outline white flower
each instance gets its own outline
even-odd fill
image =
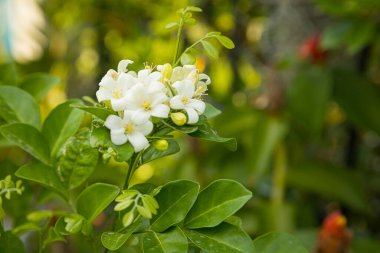
[[[170,101],[170,108],[178,110],[185,110],[187,114],[188,118],[188,123],[191,124],[197,123],[199,119],[199,115],[203,113],[205,109],[205,102],[193,98],[195,94],[195,87],[192,82],[188,80],[178,81],[173,84],[173,86],[177,93]]]
[[[113,110],[118,111],[124,111],[126,104],[126,100],[125,96],[126,96],[128,90],[137,83],[136,77],[130,72],[126,73],[128,64],[133,62],[129,60],[121,60],[118,66],[118,73],[114,70],[109,70],[105,76],[102,79],[99,84],[100,88],[96,93],[97,98],[99,102],[106,101],[110,101]]]
[[[167,104],[168,98],[164,92],[162,92],[164,85],[158,82],[156,84],[155,82],[146,87],[140,83],[131,88],[128,93],[127,98],[126,106],[127,110],[131,110],[135,112],[134,117],[135,122],[143,122],[147,120],[152,116],[160,118],[167,118],[170,110],[169,106]]]
[[[149,146],[149,142],[145,136],[149,134],[152,130],[153,126],[152,122],[148,120],[144,122],[136,122],[134,112],[124,111],[124,116],[125,117],[121,118],[115,115],[109,115],[104,124],[110,130],[111,138],[112,143],[116,145],[122,145],[129,141],[134,148],[135,152],[138,152]]]

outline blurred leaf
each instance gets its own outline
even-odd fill
[[[366,238],[354,238],[353,242],[352,243],[352,252],[357,253],[378,252],[380,252],[380,244],[379,240]]]
[[[15,64],[11,63],[7,63],[5,64],[0,64],[0,85],[17,85],[17,72]]]
[[[93,221],[117,196],[120,190],[118,186],[102,183],[96,183],[86,188],[78,197],[76,204],[77,212],[89,221]]]
[[[213,118],[221,114],[222,112],[211,104],[207,103],[206,102],[206,107],[204,112],[203,115],[204,115],[209,119]]]
[[[9,123],[18,122],[28,124],[38,129],[40,128],[40,114],[38,105],[34,99],[30,94],[23,90],[17,87],[9,86],[0,86],[0,115],[5,121]]]
[[[141,219],[139,219],[127,228],[127,230],[122,233],[116,232],[106,232],[102,233],[101,238],[102,245],[106,248],[110,250],[116,250],[118,249],[129,239],[133,232],[135,232],[142,224]]]
[[[19,84],[20,88],[21,88],[28,92],[33,96],[35,100],[40,101],[46,96],[49,90],[60,82],[59,78],[48,74],[42,73],[35,73],[25,77],[23,81]]]
[[[202,9],[198,7],[193,6],[189,6],[187,7],[188,9],[189,10],[193,12],[202,12]]]
[[[37,224],[30,222],[26,223],[25,223],[12,229],[12,233],[19,236],[26,232],[33,231],[40,231],[41,229]]]
[[[180,60],[182,65],[191,65],[195,63],[196,59],[193,55],[187,53],[183,53]]]
[[[245,188],[245,187],[236,181],[224,179],[220,179],[213,182],[200,192],[195,203],[186,217],[185,224],[186,228],[192,228],[213,227],[223,222],[227,218],[234,214],[237,211],[252,197],[252,193]]]
[[[174,28],[178,26],[178,23],[174,22],[168,24],[164,27],[168,29]]]
[[[229,38],[225,36],[224,36],[221,35],[216,37],[219,42],[226,48],[229,49],[233,49],[235,46],[232,40]]]
[[[109,109],[103,108],[103,107],[85,106],[73,104],[72,107],[77,108],[81,110],[85,111],[99,118],[104,121],[106,120],[109,115],[114,114],[115,114],[115,112]]]
[[[202,40],[201,42],[203,47],[208,55],[213,58],[215,59],[218,58],[219,54],[218,50],[209,42],[205,40]]]
[[[23,166],[18,169],[15,174],[17,177],[35,182],[52,188],[60,194],[65,197],[67,196],[67,189],[63,185],[59,179],[58,175],[57,175],[55,170],[51,167],[38,162],[33,162],[35,163],[30,163]]]
[[[11,124],[4,125],[0,127],[0,132],[7,140],[12,142],[33,156],[46,164],[50,163],[49,149],[44,137],[38,130],[31,126],[26,124],[18,123],[13,123]]]
[[[56,232],[56,230],[52,227],[50,227],[47,232],[47,235],[43,242],[42,248],[45,248],[48,244],[59,241],[66,242],[65,238]]]
[[[235,253],[252,253],[256,252],[251,239],[241,228],[232,225],[228,223],[223,223],[218,226],[211,228],[205,228],[193,230],[184,230],[186,235],[196,246],[209,253],[218,253],[222,252]]]
[[[62,146],[67,140],[70,137],[76,133],[80,126],[84,115],[83,111],[71,107],[71,105],[76,104],[82,104],[81,100],[70,100],[66,102],[61,104],[52,110],[49,114],[44,122],[42,129],[42,132],[49,144],[51,152],[51,156],[54,157],[57,155]]]
[[[163,186],[160,191],[155,197],[159,205],[158,213],[151,221],[151,226],[154,231],[161,232],[165,230],[171,226],[183,221],[190,209],[193,205],[197,197],[199,190],[199,185],[194,182],[186,180],[178,180],[176,181],[170,182]]]
[[[174,154],[180,151],[180,148],[178,144],[174,139],[169,139],[171,140],[167,140],[169,145],[167,149],[163,151],[158,150],[152,145],[149,146],[144,152],[142,158],[143,163],[147,163],[156,159]]]
[[[319,134],[323,126],[328,100],[329,102],[332,86],[331,79],[329,73],[325,69],[318,67],[311,67],[309,68],[304,68],[300,71],[298,73],[289,89],[289,104],[291,111],[298,122],[302,124],[313,134]]]
[[[287,172],[287,179],[288,183],[296,187],[298,187],[307,191],[318,193],[329,199],[332,199],[340,201],[359,211],[366,212],[370,211],[367,199],[366,194],[362,189],[364,187],[355,175],[348,170],[340,169],[331,165],[314,162],[310,163],[299,164]]]
[[[0,252],[9,253],[13,252],[16,253],[24,253],[25,251],[24,245],[23,244],[21,240],[10,231],[5,231],[7,232],[1,232],[0,235]]]
[[[182,253],[187,252],[188,248],[188,242],[186,237],[183,233],[180,228],[176,227],[167,231],[164,233],[157,233],[153,231],[147,231],[144,236],[142,240],[142,247],[144,253]]]
[[[288,252],[295,253],[309,253],[301,244],[296,238],[289,234],[276,232],[271,232],[273,233],[268,233],[258,237],[254,240],[254,244],[256,248],[257,252],[264,253],[290,253]]]
[[[62,149],[62,156],[60,156],[57,162],[57,170],[62,182],[63,182],[68,189],[73,189],[79,186],[87,180],[94,170],[97,164],[98,158],[98,151],[90,146],[89,136],[89,131],[82,131],[76,136],[71,138],[67,141]]]
[[[223,144],[229,149],[233,151],[236,150],[237,146],[236,139],[234,138],[228,138],[220,137],[214,129],[213,130],[207,122],[206,124],[199,126],[197,131],[188,134],[190,135],[190,136],[198,138],[209,141],[225,143]]]
[[[380,117],[377,116],[380,111],[380,93],[378,89],[364,78],[352,71],[338,70],[334,72],[334,97],[338,103],[345,112],[350,120],[356,124],[363,127],[374,131],[378,134],[380,134]]]

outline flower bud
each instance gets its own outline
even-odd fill
[[[187,118],[185,114],[181,112],[177,112],[175,113],[171,113],[170,116],[172,121],[178,126],[182,126],[187,123]]]
[[[153,144],[154,148],[155,148],[160,151],[164,151],[167,150],[169,145],[167,140],[161,139],[162,140],[157,140],[153,142]]]
[[[165,64],[164,64],[161,70],[162,76],[162,80],[164,81],[170,79],[170,78],[172,74],[172,68],[171,64],[167,63]]]

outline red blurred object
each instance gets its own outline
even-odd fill
[[[327,56],[327,52],[320,47],[321,41],[321,35],[319,34],[315,34],[307,39],[300,45],[299,50],[299,54],[302,59],[309,60],[317,64],[323,63],[326,60]]]
[[[321,229],[318,236],[316,248],[314,252],[317,253],[348,253],[352,237],[352,234],[347,227],[347,221],[345,217],[339,211],[335,211],[330,214],[326,217],[324,221]]]

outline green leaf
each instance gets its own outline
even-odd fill
[[[205,110],[203,114],[204,115],[209,119],[213,118],[221,114],[221,111],[212,105],[213,104],[206,103],[205,102],[206,106]]]
[[[83,131],[80,131],[75,137],[71,137],[66,143],[62,149],[63,155],[58,158],[57,165],[57,170],[62,182],[70,189],[73,189],[79,186],[88,179],[94,170],[97,164],[98,158],[98,151],[90,146],[90,134],[89,130],[83,129]]]
[[[101,237],[101,241],[104,247],[110,250],[116,250],[120,248],[129,238],[131,235],[131,233],[127,233],[109,232],[104,232]]]
[[[118,186],[102,183],[96,183],[86,188],[78,197],[76,206],[77,212],[90,221],[91,221],[97,217],[116,197],[120,190]]]
[[[194,125],[190,125],[178,126],[171,122],[172,123],[165,122],[167,121],[162,121],[162,123],[171,128],[174,130],[179,131],[179,132],[187,134],[197,131],[198,127],[199,126]]]
[[[51,152],[51,156],[55,157],[64,143],[66,142],[68,138],[75,134],[79,128],[81,124],[82,119],[84,115],[83,111],[71,107],[72,104],[82,104],[81,100],[71,100],[61,104],[52,110],[46,119],[44,123],[42,128],[42,132],[48,141]]]
[[[164,27],[167,29],[169,29],[174,28],[178,26],[178,23],[174,22],[168,24]]]
[[[371,83],[354,71],[338,70],[334,72],[334,96],[337,102],[347,115],[350,120],[359,126],[375,131],[378,134],[380,134],[380,117],[378,117],[380,109],[380,93],[378,87]]]
[[[31,126],[26,124],[20,123],[11,123],[13,124],[8,124],[0,127],[0,132],[7,140],[12,142],[33,156],[46,164],[50,164],[49,149],[44,137],[38,130]]]
[[[190,54],[186,53],[183,53],[180,60],[182,65],[190,65],[194,64],[196,60],[194,56]]]
[[[152,145],[147,148],[144,152],[142,158],[143,163],[147,163],[156,159],[174,154],[180,151],[180,148],[178,144],[175,140],[171,139],[169,140],[167,140],[169,145],[167,149],[163,151],[158,150]]]
[[[199,190],[199,185],[194,182],[186,180],[178,180],[176,181],[170,182],[163,186],[160,191],[155,197],[159,205],[158,213],[151,221],[151,228],[155,231],[161,232],[174,225],[182,221],[183,221],[190,209],[193,205],[197,197]]]
[[[233,151],[236,150],[237,146],[236,139],[234,138],[228,138],[220,137],[214,129],[213,130],[207,122],[206,124],[199,126],[197,131],[188,134],[190,135],[190,136],[198,138],[209,141],[225,143],[225,146],[229,149]]]
[[[13,85],[11,86],[17,85],[17,72],[15,64],[11,63],[7,63],[5,64],[0,64],[0,85]]]
[[[112,114],[116,115],[117,114],[113,111],[109,109],[101,107],[90,106],[86,106],[73,104],[72,107],[85,111],[99,118],[104,121],[106,120],[108,116]]]
[[[185,221],[185,227],[190,228],[213,227],[223,222],[227,218],[234,214],[237,211],[252,197],[252,193],[249,191],[242,185],[236,181],[224,179],[220,179],[213,182],[200,192],[198,197],[194,205],[188,214]]]
[[[223,223],[218,226],[213,228],[207,228],[192,230],[184,230],[186,235],[196,246],[209,253],[218,253],[222,252],[235,253],[254,253],[255,251],[251,238],[240,228],[232,225],[228,223]],[[287,251],[290,252],[294,251]]]
[[[134,153],[134,149],[132,145],[128,143],[121,145],[115,145],[111,142],[110,135],[110,130],[104,127],[99,127],[101,128],[94,128],[91,133],[90,142],[91,146],[94,147],[111,147],[116,153],[115,159],[120,162],[127,161],[131,158]]]
[[[65,197],[67,196],[67,189],[63,185],[58,176],[53,168],[44,164],[38,162],[34,162],[25,165],[21,167],[16,171],[15,175],[20,178],[28,180],[50,187],[56,191],[60,194]]]
[[[30,222],[26,223],[25,223],[12,229],[12,233],[19,236],[26,232],[33,231],[39,231],[42,229],[37,224]]]
[[[183,253],[188,251],[188,242],[186,237],[179,227],[177,227],[163,233],[157,233],[153,231],[147,231],[144,236],[142,241],[142,245],[143,253]]]
[[[189,6],[186,8],[190,11],[195,12],[202,12],[202,9],[198,7],[193,6]]]
[[[25,251],[24,245],[23,244],[21,240],[10,231],[8,231],[0,233],[0,252],[9,253],[13,252],[16,253],[24,253]]]
[[[46,96],[49,90],[60,82],[59,78],[48,74],[42,73],[35,73],[25,77],[25,79],[21,82],[19,86],[23,89],[28,92],[33,96],[35,100],[40,101]]]
[[[318,67],[311,67],[309,68],[305,68],[301,71],[298,74],[290,87],[289,94],[289,99],[288,99],[290,108],[293,114],[300,123],[309,131],[313,134],[319,134],[324,123],[327,106],[330,98],[332,87],[331,79],[329,74],[325,69]]]
[[[209,42],[205,40],[202,40],[201,42],[203,46],[203,47],[208,55],[213,58],[215,59],[218,58],[219,54],[217,49]]]
[[[296,238],[289,234],[276,232],[271,232],[258,237],[254,241],[254,245],[256,248],[257,252],[264,253],[290,253],[288,252],[295,253],[309,253],[301,244]]]
[[[28,124],[35,127],[35,128],[39,129],[40,125],[40,114],[38,105],[34,99],[30,94],[23,90],[17,87],[9,86],[0,86],[0,115],[6,122],[11,123],[17,122],[22,123]]]
[[[43,244],[42,248],[45,248],[48,244],[59,241],[66,242],[65,238],[56,232],[56,230],[52,227],[50,227],[47,232],[47,235],[43,242]]]
[[[221,35],[216,37],[219,42],[226,48],[229,49],[233,49],[235,46],[233,42],[230,38],[229,38],[225,36]]]

